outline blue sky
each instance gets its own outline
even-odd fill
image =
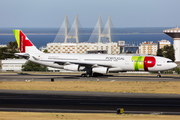
[[[100,15],[103,22],[105,24],[107,20],[109,15],[111,15],[111,19],[114,27],[173,27],[180,26],[180,11],[179,7],[180,3],[180,0],[0,0],[0,27],[20,28],[25,27],[33,27],[54,28],[59,28],[63,22],[66,14],[68,17],[68,21],[72,24],[77,14],[80,22],[83,28],[88,27],[93,27],[96,25],[99,15]]]

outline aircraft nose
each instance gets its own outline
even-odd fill
[[[173,67],[174,65],[173,69],[174,68],[178,66],[177,65],[176,63],[173,63]]]
[[[167,65],[168,69],[172,69],[178,66],[177,65],[176,63],[171,63]]]
[[[177,67],[177,64],[176,63],[172,63],[171,66],[169,63],[170,67],[169,65],[170,69],[176,68],[174,67]]]

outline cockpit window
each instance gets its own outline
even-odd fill
[[[167,63],[173,63],[173,61],[167,61]]]

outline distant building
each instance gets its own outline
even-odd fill
[[[0,60],[1,67],[1,71],[5,72],[6,71],[14,71],[18,72],[22,71],[22,65],[24,65],[25,64],[27,60],[25,59],[8,59],[4,60]],[[59,71],[64,72],[68,72],[66,70],[60,69],[49,67],[48,66],[48,70],[51,72],[61,72]]]
[[[7,60],[2,60],[1,63],[2,67],[1,71],[21,71],[22,67],[22,65],[24,65],[25,64],[27,60],[23,59],[5,59]]]
[[[42,46],[38,49],[43,52],[44,52],[45,48],[46,49],[48,48],[44,46]]]
[[[87,54],[107,54],[107,50],[95,50],[93,51],[87,51]]]
[[[173,38],[173,40],[174,44],[173,44],[175,55],[175,62],[179,62],[178,63],[180,62],[180,28],[176,27],[177,28],[174,28],[163,30],[164,33]]]
[[[170,46],[171,45],[170,41],[166,40],[160,40],[162,41],[158,41],[158,49],[161,49],[165,47],[163,46]]]
[[[84,54],[89,53],[86,51],[93,51],[106,50],[107,52],[107,54],[119,54],[120,48],[117,44],[118,43],[114,43],[113,42],[109,43],[49,43],[47,44],[47,48],[48,52],[53,53],[61,53],[74,54],[72,53],[77,54]]]
[[[125,41],[119,41],[117,42],[118,46],[119,48],[120,46],[120,53],[124,53],[125,45]]]
[[[156,55],[157,51],[157,44],[152,42],[148,42],[144,41],[146,42],[141,43],[139,47],[139,54],[145,54],[152,55]]]
[[[7,47],[7,45],[0,45],[0,47]]]

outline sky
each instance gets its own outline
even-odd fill
[[[91,28],[95,27],[100,14],[102,20],[104,24],[107,22],[109,14],[111,16],[111,20],[114,26],[119,28],[136,27],[173,27],[180,26],[180,11],[179,7],[180,3],[180,0],[0,0],[0,28],[20,28],[24,27],[37,28],[59,28],[62,24],[64,20],[66,14],[68,17],[68,21],[72,24],[75,19],[75,16],[78,15],[78,18],[83,28],[91,27]]]

